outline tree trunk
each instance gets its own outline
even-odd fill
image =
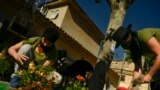
[[[111,39],[111,36],[114,31],[112,30],[115,30],[123,24],[124,17],[126,13],[127,8],[131,5],[133,0],[106,0],[110,6],[111,10],[111,14],[109,23],[105,37],[106,37],[104,41],[103,45],[98,56],[97,63],[98,64],[103,62],[100,61],[102,61],[107,65],[101,64],[105,67],[104,68],[99,66],[100,65],[96,65],[95,69],[96,67],[96,69],[94,74],[92,79],[91,82],[91,86],[88,87],[100,88],[99,89],[99,90],[103,89],[102,88],[101,86],[103,86],[106,81],[107,88],[106,86],[107,89],[109,86],[109,81],[111,81],[113,84],[118,85],[118,79],[117,81],[108,80],[109,73],[108,73],[110,66],[111,62],[113,58],[116,42]],[[105,73],[101,72],[101,73],[97,71],[96,70],[98,70],[97,68],[101,69],[103,68],[104,70],[102,71],[106,71],[106,75],[102,75]],[[95,87],[93,83],[94,82],[100,82],[102,83],[97,83]],[[94,81],[94,78],[98,78],[96,79]],[[94,89],[94,90],[98,90],[98,89]],[[104,78],[105,80],[103,83]],[[91,90],[91,88],[89,89]],[[99,73],[96,73],[97,72]],[[104,76],[106,77],[103,77]]]

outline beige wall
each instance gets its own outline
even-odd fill
[[[61,27],[62,27],[62,28],[67,34],[71,36],[83,46],[86,50],[90,51],[93,55],[97,56],[98,48],[99,50],[99,45],[86,33],[84,29],[82,29],[79,25],[75,23],[71,15],[71,13],[69,9],[68,9],[65,17]]]
[[[94,55],[95,58],[97,55],[97,53],[99,49],[99,45],[96,42],[98,41],[94,41],[93,38],[88,35],[82,27],[77,24],[73,19],[70,11],[68,6],[61,6],[63,7],[58,7],[53,9],[49,9],[47,12],[46,17],[51,21],[57,25],[57,26],[61,28],[61,30],[62,30],[73,39],[79,43],[83,47],[87,50]],[[66,38],[62,38],[62,39],[58,41],[60,43],[57,43],[57,47],[59,47],[59,49],[63,49],[67,50],[68,54],[71,58],[76,59],[76,60],[81,58],[83,57],[93,65],[97,64],[96,63],[96,58],[92,59],[94,58],[89,58],[87,54],[82,52],[85,52],[83,51],[79,51],[82,49],[79,49],[70,44],[71,43],[73,42],[67,42],[64,40],[62,40]],[[59,15],[57,15],[59,16],[55,19],[52,18],[56,16],[52,13],[57,10]]]
[[[67,51],[68,55],[68,56],[74,60],[82,59],[82,58],[86,60],[92,64],[94,66],[96,64],[96,60],[92,60],[92,58],[90,58],[87,54],[80,50],[82,49],[78,48],[76,47],[78,46],[76,46],[67,40],[65,39],[67,38],[60,38],[56,43],[56,47],[59,49],[63,49]]]
[[[61,28],[62,23],[65,16],[68,8],[68,6],[63,6],[59,8],[49,9],[46,16],[46,18],[50,19],[50,21],[51,21],[54,23],[59,27]],[[56,16],[57,15],[57,16]],[[57,18],[56,18],[57,17]]]
[[[59,40],[56,42],[56,46],[57,48],[67,50],[68,56],[71,57],[72,57],[72,59],[76,60],[81,58],[82,57],[84,56],[77,51],[77,50],[72,47],[74,46],[68,45],[66,42],[65,44],[63,40]]]
[[[84,46],[84,48],[91,52],[93,55],[97,56],[98,48],[99,50],[99,45],[88,35],[87,34],[80,26],[75,23],[73,19],[70,11],[68,6],[62,6],[64,7],[56,8],[48,10],[48,12],[46,16],[48,18],[63,30],[69,35],[77,41],[83,46]],[[58,10],[59,14],[57,18],[55,19],[53,19],[54,15],[53,16],[53,11],[55,11]]]
[[[125,62],[124,61],[124,65],[122,61],[123,60],[119,60],[115,61],[112,61],[111,66],[111,68],[120,69],[121,69],[123,65],[123,70],[133,71],[134,69],[134,64],[133,63]]]

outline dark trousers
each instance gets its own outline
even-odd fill
[[[96,64],[95,68],[93,76],[92,76],[90,81],[89,82],[89,90],[103,90],[103,89],[105,82],[105,78],[108,65],[104,62],[106,61],[100,61]]]
[[[160,70],[153,76],[153,80],[154,81],[150,82],[150,86],[151,90],[160,90]]]
[[[150,84],[151,90],[159,90],[160,88],[160,81],[155,81],[157,82],[151,82]]]

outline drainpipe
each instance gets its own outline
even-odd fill
[[[120,77],[118,83],[118,87],[119,87],[121,79],[124,66],[126,57],[126,52],[124,52],[124,55],[122,65],[120,71]]]
[[[101,40],[99,49],[97,53],[97,57],[98,57],[102,49],[102,45],[103,47],[104,40]]]

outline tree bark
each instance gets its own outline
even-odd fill
[[[111,80],[108,80],[109,74],[108,72],[110,67],[111,62],[113,59],[113,57],[115,49],[116,42],[111,39],[111,36],[114,31],[119,27],[122,26],[126,12],[126,11],[128,8],[133,2],[133,0],[106,0],[110,6],[111,12],[109,23],[105,37],[106,37],[101,48],[99,55],[98,54],[97,64],[99,64],[99,62],[104,61],[105,64],[107,64],[103,66],[105,66],[104,69],[106,71],[106,75],[102,75],[103,73],[104,72],[97,74],[95,70],[95,72],[92,79],[95,78],[93,77],[98,77],[98,78],[94,80],[93,81],[93,82],[98,80],[97,79],[100,79],[99,81],[103,81],[104,78],[107,86],[105,87],[108,88],[109,86],[109,81]],[[95,68],[98,68],[98,65],[96,65]],[[99,87],[102,86],[104,85],[99,85]],[[101,66],[100,70],[102,68]],[[101,77],[104,76],[106,77]],[[91,83],[92,81],[91,79]],[[114,83],[113,81],[112,83]]]

